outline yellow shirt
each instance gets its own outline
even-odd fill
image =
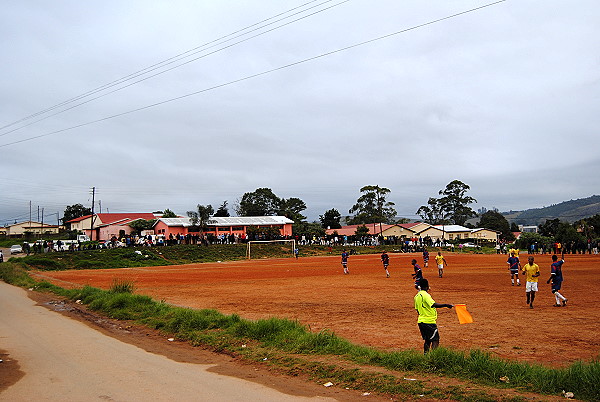
[[[432,307],[435,302],[431,296],[426,291],[422,290],[414,296],[415,308],[419,314],[418,319],[418,323],[422,323],[435,324],[437,319],[437,312],[436,308]]]
[[[437,265],[443,264],[444,260],[444,257],[440,255],[436,255],[438,256],[435,256],[435,258]]]
[[[533,275],[538,274],[540,273],[539,266],[536,264],[531,265],[528,263],[523,266],[522,270],[526,273],[526,281],[529,282],[538,282],[538,276],[534,277]]]

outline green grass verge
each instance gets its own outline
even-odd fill
[[[11,257],[10,262],[21,262],[40,270],[99,269],[141,267],[223,261],[242,260],[246,258],[246,245],[241,243],[236,245],[213,245],[208,247],[193,245],[181,245],[162,247],[139,247],[93,250],[85,250],[74,252],[57,252],[37,254],[27,256]],[[300,256],[339,255],[344,248],[354,250],[360,254],[377,254],[385,250],[392,253],[398,250],[400,246],[356,247],[332,247],[331,254],[328,246],[299,246]],[[292,258],[291,247],[287,245],[275,244],[253,244],[252,249],[252,259],[279,258]]]
[[[353,344],[327,331],[313,333],[305,326],[295,321],[273,318],[254,321],[245,320],[236,315],[226,315],[214,310],[195,310],[171,306],[142,295],[133,294],[133,283],[115,283],[109,292],[88,286],[77,289],[64,289],[44,281],[36,282],[30,278],[25,265],[8,262],[0,265],[0,278],[15,285],[50,291],[73,300],[80,300],[91,309],[120,320],[133,320],[194,344],[208,346],[217,351],[224,351],[284,368],[290,374],[300,371],[309,372],[314,379],[333,381],[344,387],[388,394],[424,395],[430,398],[466,400],[495,400],[485,394],[454,387],[439,388],[427,386],[421,381],[407,382],[393,376],[367,370],[342,368],[338,365],[317,362],[321,356],[330,356],[363,366],[383,367],[391,370],[430,373],[470,380],[497,388],[512,388],[540,393],[559,394],[563,389],[573,392],[578,399],[600,400],[600,361],[578,362],[566,368],[555,369],[533,364],[505,361],[478,350],[464,352],[439,348],[425,355],[413,350],[390,352]],[[505,376],[509,378],[509,385],[499,379]]]

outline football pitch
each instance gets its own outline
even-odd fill
[[[410,260],[415,258],[422,267],[421,254],[390,254],[390,277],[386,279],[379,255],[352,255],[349,260],[350,275],[343,275],[339,256],[236,261],[158,267],[44,272],[44,278],[62,287],[79,287],[85,285],[108,289],[115,279],[133,281],[136,293],[147,295],[174,305],[200,309],[215,309],[226,314],[235,313],[246,319],[276,317],[297,320],[314,332],[328,330],[355,343],[389,350],[410,349],[422,350],[422,342],[416,323],[417,315],[413,305],[414,290]],[[521,275],[521,286],[512,286],[505,255],[484,255],[460,253],[444,253],[448,263],[443,277],[439,279],[433,258],[423,272],[430,283],[430,293],[436,302],[456,304],[465,303],[474,320],[471,324],[459,324],[455,311],[444,308],[438,310],[438,324],[441,338],[440,345],[460,350],[481,349],[506,359],[540,363],[554,367],[567,365],[577,360],[589,361],[600,354],[600,314],[595,304],[600,298],[600,255],[566,255],[563,267],[564,282],[561,292],[568,300],[567,307],[553,307],[554,297],[546,281],[550,275],[551,255],[535,255],[535,261],[542,271],[534,310],[526,306],[524,279]],[[521,263],[526,264],[528,255],[520,254]]]

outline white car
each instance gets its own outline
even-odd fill
[[[13,254],[22,253],[23,251],[21,245],[12,245],[10,248],[10,253]]]
[[[461,244],[462,247],[473,248],[479,248],[479,246],[471,242],[469,242]]]

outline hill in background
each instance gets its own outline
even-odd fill
[[[523,211],[512,211],[503,213],[509,222],[513,222],[520,225],[537,225],[543,223],[548,219],[553,219],[557,218],[562,221],[566,221],[571,223],[600,213],[600,195],[593,195],[593,196],[581,199],[567,201],[542,208],[536,208]]]

